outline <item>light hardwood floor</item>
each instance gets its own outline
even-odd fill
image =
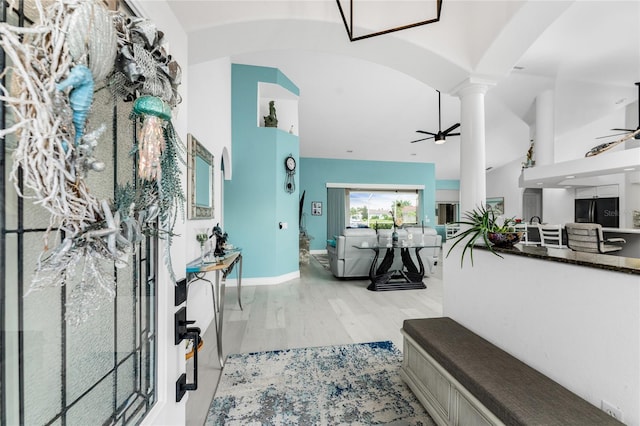
[[[225,304],[223,339],[224,355],[260,351],[390,340],[402,351],[402,339],[400,331],[404,319],[442,316],[442,278],[440,261],[435,274],[424,279],[428,289],[379,292],[367,291],[368,280],[337,280],[312,257],[310,264],[300,266],[300,278],[273,286],[242,286],[243,311],[238,306],[236,288],[227,288]],[[199,354],[199,383],[197,391],[188,393],[186,425],[199,426],[203,424],[221,372],[217,358],[214,325],[207,329],[203,339],[205,343]],[[192,366],[188,365],[187,370],[191,372]]]

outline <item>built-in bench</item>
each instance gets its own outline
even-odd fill
[[[402,377],[439,425],[589,425],[621,425],[617,420],[541,373],[449,318],[437,318],[405,320],[402,331],[404,338],[404,357],[401,373]]]

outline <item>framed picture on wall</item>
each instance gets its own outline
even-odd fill
[[[214,217],[214,195],[213,191],[214,185],[214,157],[190,132],[187,136],[188,163],[187,172],[187,191],[188,195],[187,212],[188,219],[210,219]]]
[[[487,198],[486,201],[487,210],[493,210],[496,215],[503,215],[505,210],[504,209],[504,197],[497,197],[493,198]]]
[[[322,214],[322,202],[317,201],[313,201],[311,204],[311,214],[314,216],[321,216]]]

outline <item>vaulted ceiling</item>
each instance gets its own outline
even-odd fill
[[[300,87],[299,118],[301,155],[307,157],[365,159],[370,160],[435,162],[438,179],[456,179],[459,175],[459,137],[451,137],[441,146],[429,141],[408,143],[419,138],[418,129],[434,132],[438,130],[438,99],[436,89],[442,92],[442,129],[460,121],[460,101],[455,95],[456,87],[470,76],[492,82],[486,98],[487,166],[497,167],[525,157],[535,116],[532,112],[536,96],[547,88],[555,91],[556,136],[592,123],[637,100],[636,81],[640,81],[640,2],[603,0],[551,1],[529,0],[444,0],[440,22],[350,43],[334,0],[261,1],[171,0],[169,4],[189,35],[189,57],[192,64],[222,57],[230,57],[232,62],[277,67]],[[392,6],[404,3],[415,6],[420,0],[383,2]],[[609,127],[594,130],[594,137],[610,133]],[[615,127],[638,126],[621,122]]]

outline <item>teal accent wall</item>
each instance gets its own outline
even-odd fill
[[[425,185],[422,197],[423,202],[418,217],[424,219],[426,211],[431,222],[425,222],[425,226],[433,226],[434,222],[435,200],[435,167],[433,163],[414,163],[346,160],[307,158],[301,158],[300,165],[300,193],[306,191],[303,210],[304,216],[303,221],[308,233],[313,237],[311,241],[311,250],[320,250],[326,248],[327,233],[326,200],[327,196],[326,183],[343,183]],[[311,216],[311,205],[312,201],[321,201],[323,205],[323,216]]]
[[[299,137],[276,128],[258,127],[256,123],[258,103],[258,82],[278,84],[298,96],[300,91],[284,74],[274,68],[232,64],[232,151],[233,173],[232,180],[224,182],[224,229],[229,235],[229,242],[243,249],[243,276],[247,278],[275,277],[298,271],[298,239],[299,173],[295,177],[297,189],[291,194],[284,191],[285,177],[284,160],[290,153],[299,162]],[[288,222],[288,229],[279,229],[279,222]]]
[[[437,180],[436,183],[436,190],[459,190],[460,188],[460,181],[458,180],[454,180],[450,179],[452,180]]]

